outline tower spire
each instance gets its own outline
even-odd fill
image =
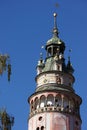
[[[53,34],[54,38],[55,36],[58,37],[58,33],[57,22],[57,13],[55,13],[53,14],[54,18],[54,23]]]

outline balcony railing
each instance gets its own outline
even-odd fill
[[[80,115],[76,113],[74,109],[69,108],[68,106],[64,108],[65,107],[59,106],[44,106],[46,107],[39,108],[35,110],[31,111],[31,112],[29,116],[29,118],[30,118],[36,114],[38,113],[47,112],[58,112],[70,114],[75,114],[79,116]]]

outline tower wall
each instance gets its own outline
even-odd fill
[[[28,130],[41,130],[41,127],[45,128],[42,130],[81,130],[80,127],[81,129],[80,122],[79,120],[79,124],[77,128],[76,120],[77,121],[76,117],[69,115],[65,114],[65,116],[63,113],[53,112],[43,112],[45,113],[41,113],[34,116],[30,119],[28,124],[29,124]]]
[[[30,108],[30,112],[28,126],[28,130],[60,130],[81,130],[81,121],[79,113],[79,109],[77,108],[79,102],[80,98],[79,96],[72,93],[71,92],[71,96],[69,91],[69,93],[64,91],[64,92],[58,91],[60,92],[54,91],[56,92],[50,91],[46,92],[41,92],[35,93],[29,98]],[[45,129],[41,129],[42,126]],[[77,103],[77,106],[76,105]]]

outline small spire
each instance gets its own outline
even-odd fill
[[[68,58],[67,68],[69,71],[69,72],[73,73],[74,71],[74,70],[71,63],[70,56]]]
[[[40,60],[38,61],[38,65],[42,65],[43,61],[43,55],[44,54],[40,53]]]
[[[54,28],[57,28],[57,23],[56,16],[57,18],[57,13],[55,13],[53,14],[54,18]]]
[[[43,55],[44,54],[40,53],[40,60],[42,63],[43,59]]]
[[[70,56],[72,51],[72,49],[67,50],[69,51],[68,62],[71,64]]]
[[[44,64],[43,55],[44,54],[40,53],[40,58],[38,62],[38,65],[36,66],[44,67]]]
[[[57,36],[58,38],[58,31],[57,24],[57,20],[56,16],[57,18],[57,13],[55,13],[53,14],[54,18],[54,25],[53,32],[53,36]]]
[[[68,61],[70,61],[70,56],[68,56]]]

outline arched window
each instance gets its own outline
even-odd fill
[[[47,100],[47,106],[53,106],[54,104],[54,99],[53,95],[49,94],[51,95],[48,95]]]
[[[35,101],[35,110],[39,108],[39,101],[38,97],[36,97],[34,103]]]
[[[44,130],[44,126],[41,126],[41,130]]]
[[[64,111],[65,110],[67,113],[69,110],[69,101],[68,97],[64,97],[63,100]]]
[[[55,100],[55,105],[58,107],[60,107],[62,103],[62,100],[60,95],[56,95]]]
[[[40,99],[40,106],[41,108],[45,106],[45,101],[46,103],[45,99],[45,96],[43,94]]]
[[[33,111],[33,99],[31,102],[31,111]]]
[[[75,107],[74,100],[72,98],[69,102],[70,113],[71,112],[73,112]]]
[[[63,100],[64,104],[63,102],[64,108],[68,108],[69,106],[69,101],[67,97],[64,97],[64,102]]]

